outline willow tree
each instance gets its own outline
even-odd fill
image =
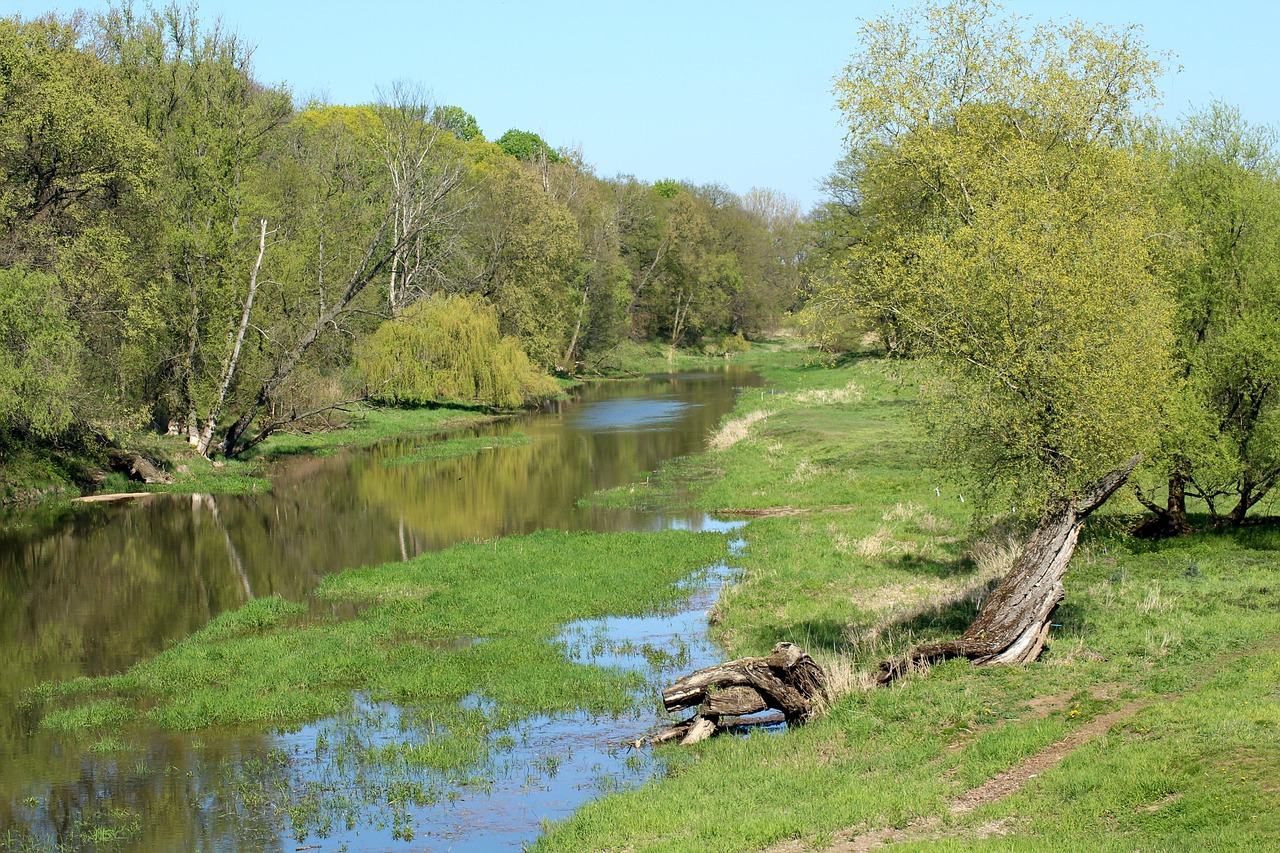
[[[1078,22],[1033,26],[981,1],[946,6],[928,5],[868,22],[861,30],[862,46],[835,84],[862,196],[876,214],[876,237],[852,248],[830,298],[895,316],[915,348],[937,366],[928,409],[941,449],[991,496],[1003,496],[1039,517],[1025,551],[959,640],[918,647],[883,669],[889,679],[916,661],[962,656],[981,662],[1034,660],[1045,642],[1051,612],[1064,596],[1062,581],[1084,519],[1121,485],[1154,437],[1168,373],[1170,305],[1153,273],[1157,216],[1148,189],[1149,167],[1129,143],[1138,107],[1153,94],[1159,66],[1133,31],[1086,27]]]
[[[396,318],[385,323],[357,346],[357,363],[371,398],[393,403],[415,405],[450,402],[514,409],[533,400],[553,397],[559,388],[550,377],[536,369],[515,338],[501,335],[496,311],[479,296],[439,295],[417,301]]]

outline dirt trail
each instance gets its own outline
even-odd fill
[[[1019,764],[953,799],[949,805],[951,815],[961,815],[1014,793],[1026,783],[1055,765],[1081,746],[1111,729],[1114,725],[1150,704],[1150,700],[1139,700],[1097,717]],[[910,841],[937,840],[947,835],[938,818],[924,818],[912,822],[903,828],[884,828],[866,831],[846,830],[835,834],[835,844],[823,848],[824,853],[865,853],[888,844]],[[1002,834],[1013,828],[1010,821],[999,821],[975,828],[965,828],[966,836],[973,838],[984,838]],[[791,841],[769,848],[765,853],[804,853],[812,849],[805,841]]]
[[[1149,704],[1145,701],[1134,701],[1116,710],[1102,715],[1080,727],[1064,738],[1032,756],[1019,765],[996,776],[952,801],[950,808],[951,814],[963,814],[1007,796],[1018,789],[1027,781],[1060,762],[1069,754],[1090,740],[1108,731],[1113,725]]]

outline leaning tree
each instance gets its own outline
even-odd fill
[[[1160,245],[1150,183],[1154,169],[1133,141],[1139,106],[1152,97],[1160,63],[1150,58],[1136,31],[1086,27],[1078,22],[1033,26],[989,3],[964,1],[945,6],[928,5],[863,24],[861,49],[836,81],[865,236],[841,259],[824,296],[866,316],[891,316],[937,370],[929,385],[928,416],[943,453],[983,486],[985,495],[1032,512],[1039,520],[1021,557],[986,600],[974,624],[957,640],[918,647],[883,666],[882,680],[890,680],[914,663],[951,657],[993,662],[1034,660],[1044,644],[1051,613],[1063,596],[1063,580],[1083,520],[1123,484],[1157,431],[1169,374],[1170,302],[1153,270]]]

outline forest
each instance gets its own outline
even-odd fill
[[[176,6],[0,22],[0,447],[9,457],[43,446],[72,458],[114,447],[139,430],[184,435],[201,455],[239,456],[282,428],[316,426],[332,409],[359,401],[518,407],[556,394],[555,378],[625,371],[640,348],[728,355],[791,319],[836,353],[871,346],[939,369],[928,413],[941,455],[975,492],[1034,514],[1140,452],[1135,481],[1154,533],[1187,532],[1187,499],[1203,501],[1215,524],[1239,525],[1280,479],[1280,355],[1271,343],[1280,320],[1280,195],[1274,133],[1218,102],[1170,127],[1149,118],[1164,60],[1149,51],[1136,28],[1040,27],[1032,39],[982,4],[930,6],[869,26],[863,50],[836,80],[835,95],[847,129],[846,154],[825,181],[826,201],[808,213],[779,191],[597,176],[581,151],[554,148],[537,134],[512,128],[491,142],[464,107],[433,103],[415,84],[393,83],[369,105],[304,104],[253,77],[252,52],[241,37]]]
[[[125,4],[103,15],[0,19],[0,448],[8,457],[37,446],[80,455],[116,445],[139,430],[185,435],[201,454],[235,457],[286,426],[306,426],[336,407],[356,401],[517,407],[559,392],[554,378],[624,370],[638,346],[719,354],[743,348],[793,307],[799,280],[801,217],[797,203],[768,189],[737,196],[720,186],[596,176],[581,151],[555,149],[535,133],[513,129],[490,141],[463,107],[434,103],[414,84],[392,83],[373,104],[297,103],[290,92],[255,79],[250,49],[241,37],[174,5],[140,12]]]

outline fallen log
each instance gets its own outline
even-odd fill
[[[1122,486],[1140,460],[1136,455],[1124,465],[1108,473],[1082,494],[1045,515],[1034,530],[1022,554],[983,604],[978,616],[958,639],[916,646],[902,656],[883,661],[876,676],[877,684],[886,684],[917,668],[948,659],[964,657],[977,664],[1030,662],[1039,657],[1047,639],[1053,613],[1065,595],[1063,579],[1075,550],[1080,530],[1086,518]]]
[[[148,484],[170,484],[174,482],[173,477],[158,467],[155,463],[138,453],[131,451],[112,449],[109,453],[110,464],[113,470],[124,474],[132,480],[144,482]]]
[[[697,707],[697,712],[694,716],[649,739],[650,743],[660,743],[679,738],[683,745],[695,743],[736,724],[737,720],[724,720],[754,714],[771,709],[782,712],[781,720],[791,725],[805,722],[815,715],[826,684],[826,673],[807,653],[793,644],[784,642],[776,645],[769,656],[739,659],[703,669],[682,677],[662,692],[664,708],[670,712]],[[766,722],[777,722],[776,716]]]

